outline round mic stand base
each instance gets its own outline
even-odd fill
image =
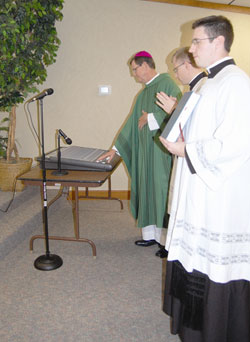
[[[39,270],[47,271],[54,270],[62,266],[63,262],[63,261],[60,256],[53,254],[45,254],[47,255],[42,255],[37,258],[34,263],[35,268]]]

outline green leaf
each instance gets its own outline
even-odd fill
[[[0,36],[1,40],[0,49],[0,109],[4,111],[14,105],[24,101],[24,96],[19,95],[37,91],[36,85],[41,84],[46,80],[47,76],[46,66],[55,63],[56,53],[60,44],[56,29],[56,21],[63,19],[62,11],[64,0],[52,0],[48,1],[42,0],[21,0],[17,1],[11,0],[4,0],[4,5],[1,6],[0,25]]]

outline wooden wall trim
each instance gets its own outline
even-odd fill
[[[130,198],[130,191],[126,190],[112,190],[111,193],[111,197],[118,198],[122,200],[129,200]],[[108,190],[89,190],[88,192],[88,196],[97,197],[97,199],[100,197],[108,197]],[[75,197],[75,193],[73,189],[69,194],[70,199],[74,199]],[[79,191],[79,197],[81,197],[85,196],[86,192],[83,190],[84,191]],[[81,200],[88,200],[92,198],[90,198],[78,198]]]
[[[160,2],[164,3],[171,4],[179,5],[196,7],[203,8],[218,10],[225,11],[240,13],[245,14],[250,14],[250,7],[240,6],[234,5],[218,4],[220,3],[207,2],[192,0],[144,0],[140,0],[143,1],[156,2]]]

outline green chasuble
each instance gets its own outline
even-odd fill
[[[159,136],[168,119],[168,115],[161,108],[156,105],[156,93],[162,91],[169,95],[179,98],[181,97],[181,91],[168,74],[164,73],[159,75],[140,92],[132,112],[117,138],[115,145],[119,152],[125,163],[131,178],[131,191],[130,208],[133,216],[137,221],[138,227],[144,227],[148,225],[155,225],[160,228],[165,226],[164,219],[167,212],[167,203],[168,191],[172,162],[172,157],[159,140]],[[153,113],[155,118],[160,126],[159,130],[150,131],[147,123],[140,131],[138,127],[138,121],[142,114],[142,110],[148,113]]]

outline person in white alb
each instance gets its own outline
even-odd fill
[[[249,179],[250,171],[250,81],[248,75],[240,69],[229,55],[234,35],[231,22],[223,16],[210,16],[193,22],[193,38],[190,50],[198,66],[207,68],[208,78],[200,90],[201,97],[195,109],[185,133],[185,140],[172,143],[160,137],[164,146],[173,154],[179,156],[176,174],[166,245],[168,252],[168,260],[166,270],[166,280],[163,311],[172,317],[172,334],[178,334],[183,342],[250,342],[250,183]]]

